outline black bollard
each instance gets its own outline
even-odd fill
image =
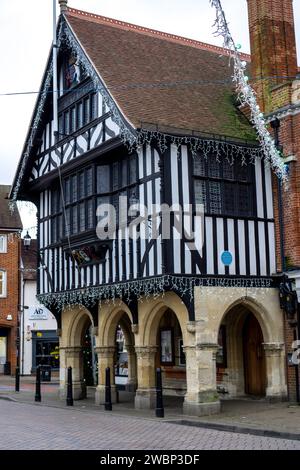
[[[18,392],[20,391],[20,368],[18,367],[16,367],[15,378],[15,391]]]
[[[73,397],[73,393],[72,374],[72,367],[68,367],[67,378],[67,394],[66,405],[69,406],[73,406],[74,404]]]
[[[108,367],[106,368],[105,385],[105,410],[108,411],[112,411],[111,391],[110,372],[110,367]]]
[[[162,372],[160,368],[159,367],[156,371],[156,417],[160,418],[164,418],[163,396],[162,389]]]
[[[37,366],[36,371],[36,387],[35,398],[35,402],[41,402],[41,373],[40,366]]]

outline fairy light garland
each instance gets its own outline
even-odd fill
[[[212,296],[215,292],[215,288],[224,289],[224,295],[229,296],[228,288],[234,288],[249,289],[253,288],[260,289],[267,289],[273,287],[273,280],[268,278],[258,278],[252,279],[240,278],[236,279],[228,278],[210,278],[188,277],[172,275],[165,275],[157,277],[107,285],[89,287],[56,293],[41,294],[37,296],[37,300],[46,307],[50,308],[54,306],[59,309],[62,309],[72,305],[82,304],[87,307],[93,306],[97,302],[102,303],[117,302],[123,299],[130,303],[130,298],[135,297],[140,301],[162,297],[168,291],[173,291],[179,294],[181,297],[188,296],[192,302],[194,298],[194,291],[195,287],[203,287],[211,289]],[[235,296],[234,291],[231,296]]]
[[[210,0],[211,6],[216,9],[216,19],[214,25],[215,29],[215,35],[223,37],[223,47],[230,51],[230,56],[233,61],[234,69],[232,78],[235,83],[239,100],[242,105],[248,105],[251,112],[251,120],[256,130],[260,144],[264,154],[266,162],[270,163],[276,175],[283,183],[287,182],[287,174],[286,167],[282,158],[276,147],[275,143],[267,128],[267,123],[258,105],[255,93],[249,83],[249,78],[245,72],[247,63],[241,59],[238,51],[241,46],[235,44],[234,40],[230,32],[224,11],[222,7],[221,0]]]

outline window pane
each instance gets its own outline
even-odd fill
[[[98,98],[96,93],[94,94],[92,94],[91,99],[91,118],[92,120],[97,118],[97,100]]]
[[[130,158],[129,178],[130,184],[135,183],[137,180],[137,159],[135,155]]]
[[[228,160],[225,159],[223,162],[223,175],[224,179],[234,180],[234,165],[229,163]]]
[[[70,133],[73,133],[75,131],[76,127],[76,109],[74,106],[71,110],[70,127]]]
[[[113,165],[113,191],[119,189],[119,166],[118,162],[115,162]]]
[[[1,235],[0,238],[0,252],[5,253],[7,252],[7,239],[6,235]]]
[[[57,241],[57,219],[55,216],[52,220],[51,224],[52,230],[52,238],[51,242],[54,243],[58,242]]]
[[[72,192],[71,196],[72,198],[72,202],[76,202],[78,199],[78,190],[77,179],[77,175],[74,175],[72,178]]]
[[[65,182],[65,203],[68,204],[70,203],[70,179],[68,178]]]
[[[93,173],[92,168],[90,168],[86,170],[87,188],[86,192],[86,196],[89,196],[93,194]]]
[[[64,130],[64,122],[63,117],[61,114],[58,118],[58,130],[59,134],[58,139],[59,139],[63,138]]]
[[[124,160],[122,162],[122,168],[121,183],[121,187],[123,187],[127,186],[128,183],[127,182],[128,179],[127,174],[127,162],[128,161]]]
[[[84,100],[84,125],[85,125],[90,122],[90,97],[89,97]]]
[[[77,206],[74,206],[72,210],[72,231],[73,233],[77,233],[78,231],[78,210]]]
[[[208,159],[208,175],[209,177],[213,177],[215,178],[220,177],[220,175],[221,163],[220,163],[216,160],[215,156],[210,156]]]
[[[86,204],[82,203],[80,205],[80,219],[79,223],[80,227],[80,232],[86,231],[85,230],[85,205]]]
[[[194,174],[197,176],[205,176],[205,163],[206,163],[203,157],[197,156],[193,158],[193,160]]]
[[[77,106],[77,129],[80,129],[83,125],[83,107],[82,103],[79,103]]]
[[[58,218],[58,231],[57,229],[58,235],[60,239],[63,238],[63,221],[62,216],[61,214]]]
[[[67,135],[69,135],[70,131],[69,127],[70,125],[69,115],[69,111],[67,112],[65,112],[64,117],[64,133]]]
[[[236,179],[239,181],[246,181],[244,182],[250,181],[251,175],[251,167],[248,165],[242,165],[241,162],[237,161],[236,166]]]
[[[234,215],[236,211],[235,208],[235,191],[236,185],[235,185],[231,183],[225,183],[224,186],[224,202],[223,200],[224,206],[224,213],[227,215]]]
[[[87,203],[87,225],[89,229],[93,228],[94,226],[94,214],[93,201],[91,198]]]
[[[221,183],[217,182],[209,182],[209,188],[210,208],[210,212],[214,214],[220,214],[222,210],[221,197]]]
[[[97,207],[98,209],[101,205],[105,205],[110,204],[110,197],[108,196],[97,197]],[[103,208],[104,209],[100,212],[105,215],[97,216],[97,220],[98,222],[102,220],[103,218],[107,218],[108,212],[103,210],[105,209]]]
[[[110,192],[110,169],[108,165],[103,165],[105,166],[98,166],[97,169],[97,192],[98,194]]]
[[[84,172],[81,172],[79,175],[79,198],[81,199],[85,197],[85,183]]]
[[[207,204],[206,189],[206,185],[205,181],[199,180],[195,180],[194,188],[195,196],[195,203],[198,204],[203,204],[205,209],[206,211],[207,209]]]
[[[242,216],[251,216],[252,214],[252,192],[251,188],[247,185],[240,184],[242,185],[238,185],[238,197],[239,215]]]
[[[2,296],[2,298],[5,294],[5,273],[4,271],[0,271],[0,296]]]
[[[70,227],[71,229],[70,222],[70,217],[71,213],[70,212],[70,208],[67,208],[65,212],[65,232],[66,236],[69,236],[70,234]]]

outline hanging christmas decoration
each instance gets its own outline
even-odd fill
[[[95,305],[96,302],[117,302],[121,300],[126,301],[130,306],[130,299],[135,298],[141,300],[154,299],[164,295],[168,291],[173,291],[182,297],[187,295],[191,301],[194,299],[194,288],[199,287],[212,288],[211,294],[215,295],[214,288],[224,289],[224,296],[228,297],[229,293],[227,288],[260,289],[269,288],[273,287],[273,280],[268,278],[240,278],[236,279],[230,278],[203,278],[188,276],[165,275],[163,276],[135,280],[127,282],[104,285],[54,293],[41,294],[37,296],[37,300],[42,304],[51,309],[54,305],[57,308],[62,309],[69,306],[81,304],[87,307]]]
[[[230,56],[233,62],[234,69],[233,76],[233,80],[236,86],[239,99],[242,105],[248,105],[251,112],[251,121],[255,127],[261,147],[265,157],[266,162],[270,163],[275,173],[282,182],[287,182],[287,177],[286,168],[283,160],[279,152],[276,147],[275,143],[267,128],[267,123],[258,105],[255,93],[249,83],[249,78],[246,74],[247,63],[240,58],[239,50],[242,46],[239,44],[235,44],[234,40],[230,32],[224,11],[222,7],[221,0],[210,0],[211,5],[216,9],[216,19],[214,25],[215,29],[215,35],[223,37],[223,47],[230,51]]]

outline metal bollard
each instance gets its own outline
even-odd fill
[[[20,391],[20,368],[18,367],[16,367],[15,378],[15,391],[18,392]]]
[[[110,372],[110,367],[108,367],[106,368],[105,385],[105,410],[108,411],[112,411],[111,391]]]
[[[72,367],[68,367],[67,376],[67,394],[66,405],[69,406],[73,406],[74,404],[73,397],[73,393],[72,374]]]
[[[37,366],[36,371],[36,387],[35,398],[35,402],[41,402],[41,371],[40,366]]]
[[[164,418],[163,396],[162,389],[162,372],[160,368],[159,367],[156,371],[156,417],[160,418]]]

